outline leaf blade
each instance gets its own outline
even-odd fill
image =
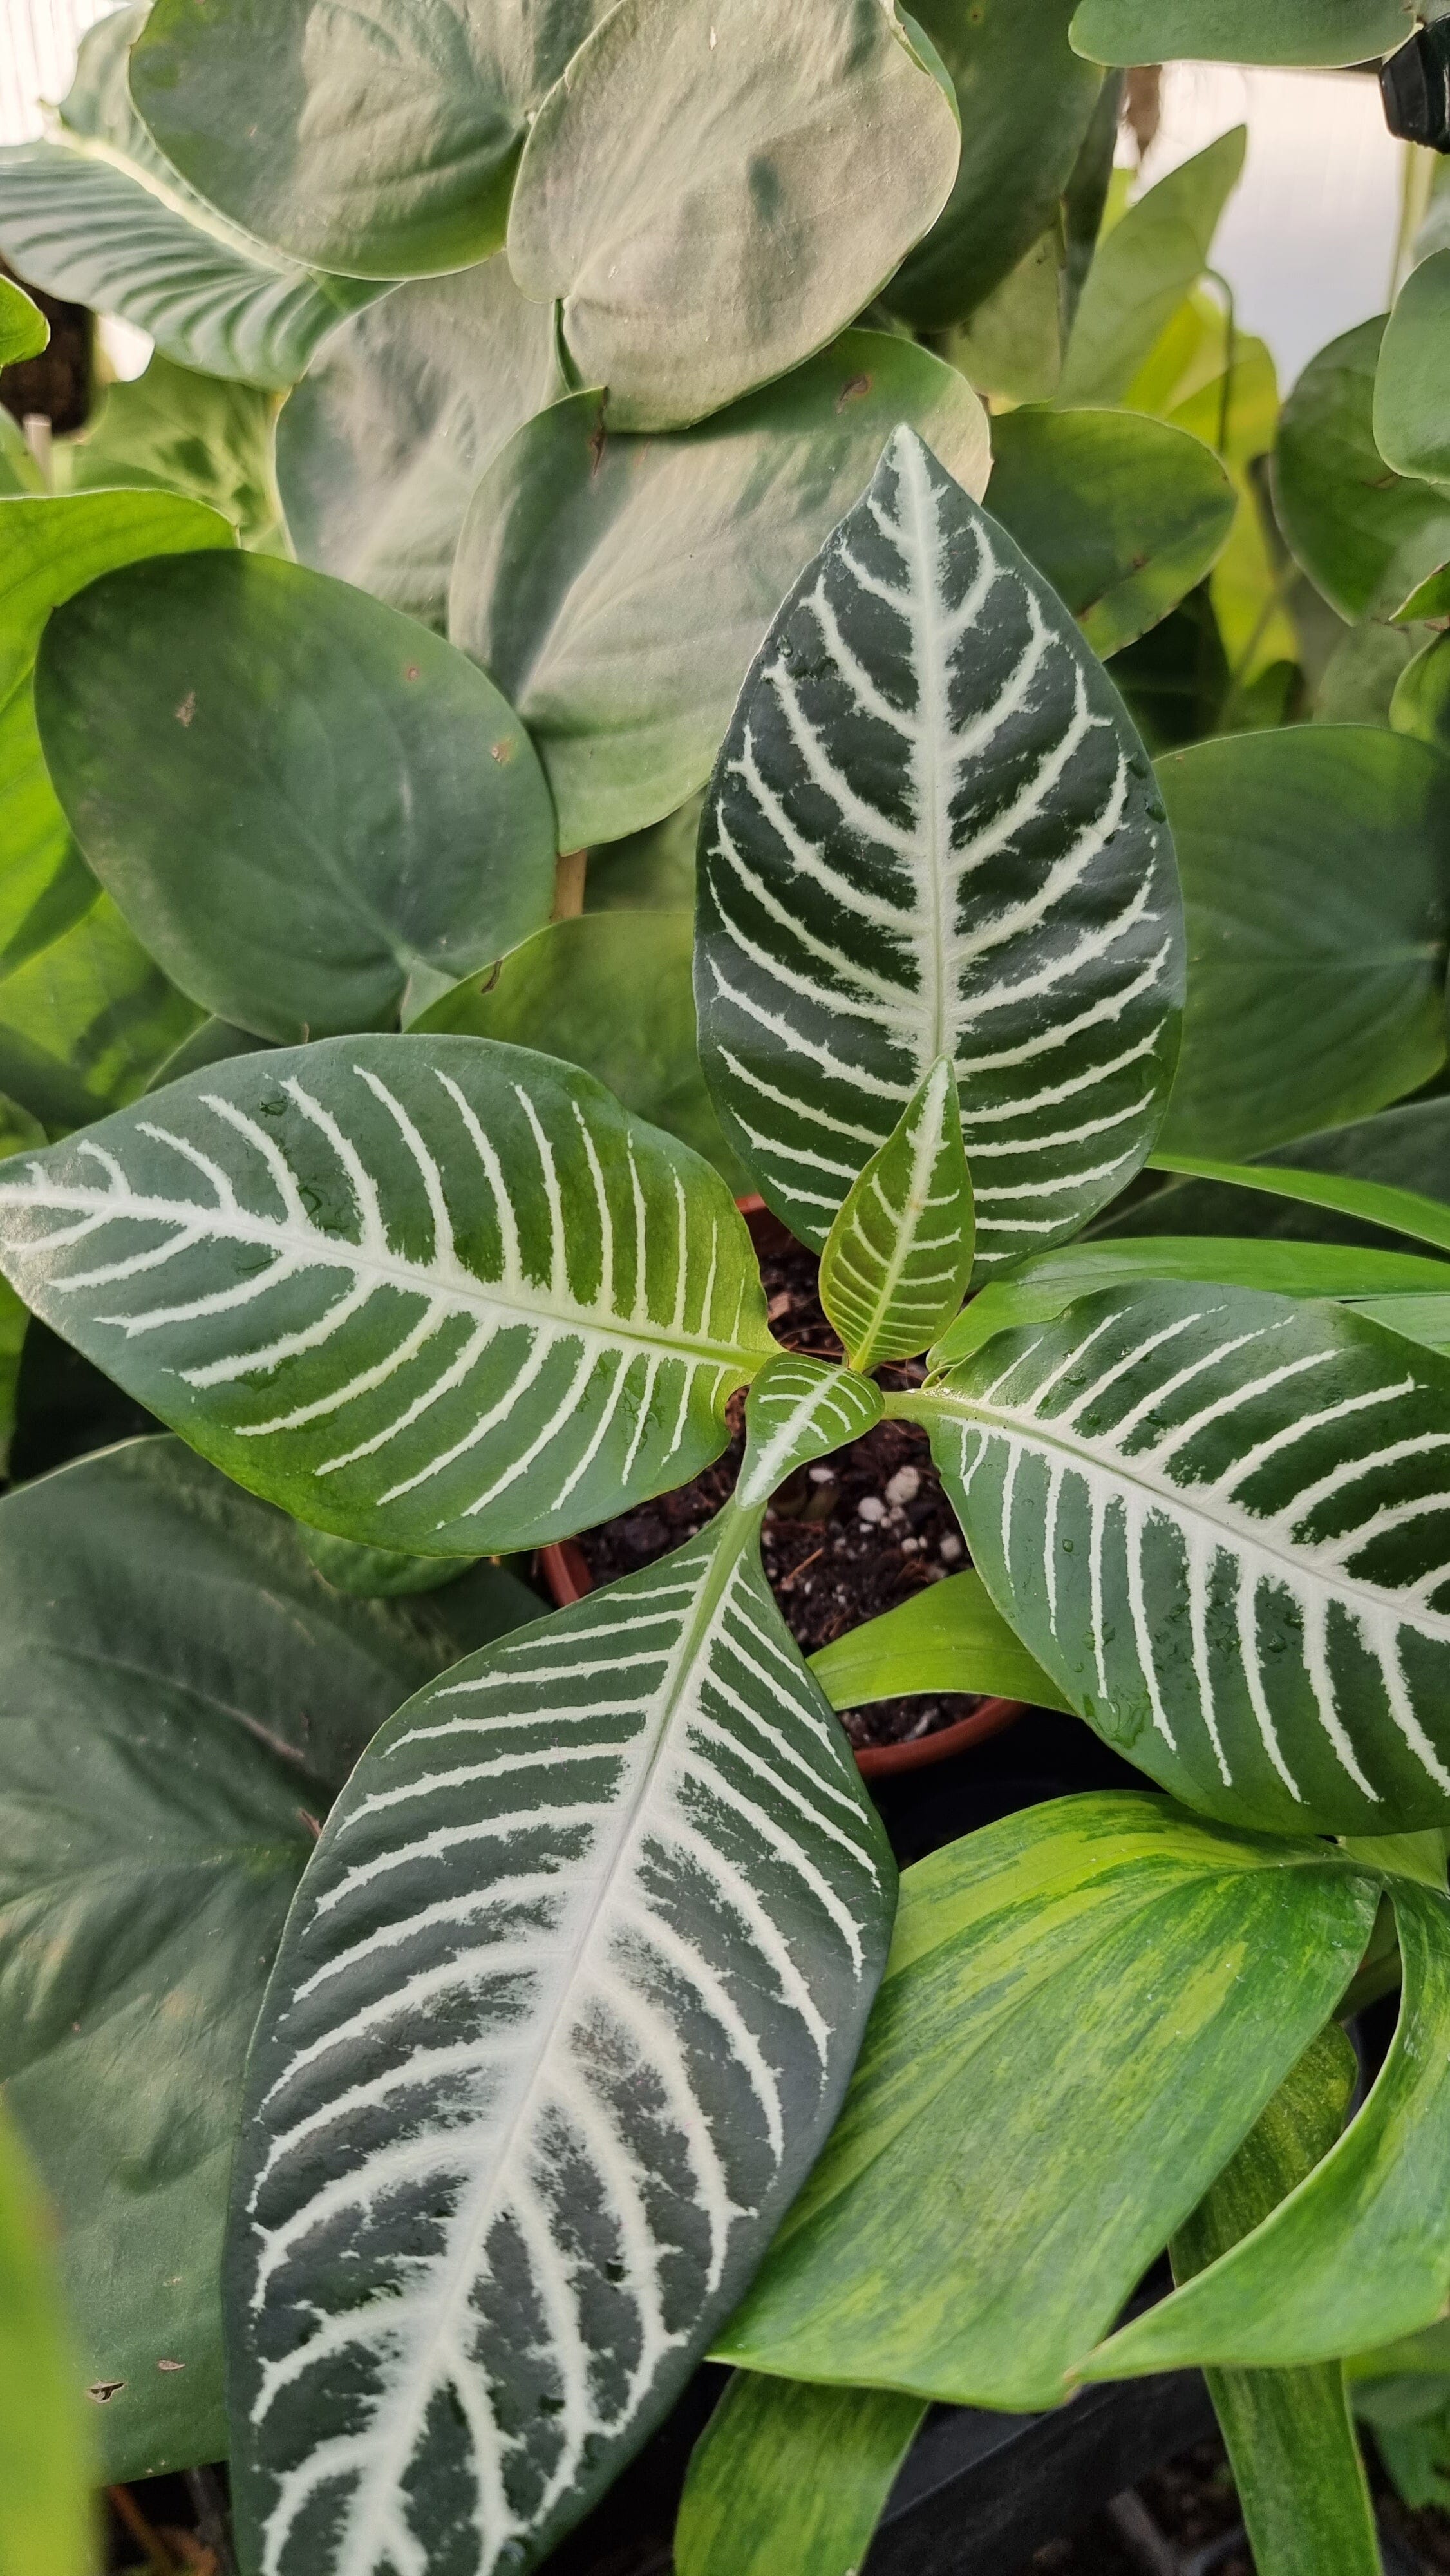
[[[837,1213],[822,1254],[819,1293],[828,1320],[840,1336],[851,1367],[866,1373],[884,1363],[914,1357],[929,1346],[959,1309],[973,1269],[975,1226],[972,1186],[962,1139],[961,1109],[951,1060],[941,1056],[925,1077],[887,1141],[863,1168]]]

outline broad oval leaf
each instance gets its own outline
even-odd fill
[[[1344,1991],[1373,1923],[1378,1887],[1321,1845],[1209,1828],[1160,1797],[1118,1793],[1061,1798],[971,1834],[904,1874],[891,1957],[841,2117],[743,2305],[715,2344],[715,2355],[747,2367],[833,2383],[863,2381],[944,2400],[1029,2411],[1061,2403],[1070,2373],[1243,2137]]]
[[[1093,61],[1133,65],[1150,59],[1182,58],[1333,67],[1358,64],[1398,46],[1410,30],[1413,15],[1405,0],[1276,0],[1268,11],[1255,0],[1082,0],[1072,26],[1072,44]]]
[[[1382,317],[1365,323],[1331,343],[1308,364],[1285,403],[1275,452],[1274,487],[1277,516],[1295,559],[1335,610],[1347,620],[1391,616],[1428,576],[1450,560],[1450,493],[1396,473],[1379,453],[1372,426],[1375,380],[1385,326]]]
[[[341,12],[322,0],[158,0],[131,57],[131,89],[141,115],[167,157],[206,198],[259,237],[324,270],[379,280],[460,269],[489,255],[502,241],[519,148],[528,119],[599,13],[595,0],[546,0],[526,12],[501,0],[388,0],[364,13]]]
[[[1450,479],[1450,443],[1444,423],[1448,394],[1446,344],[1450,315],[1450,251],[1440,250],[1416,266],[1404,283],[1385,331],[1374,388],[1373,427],[1375,442],[1387,465],[1402,475],[1441,481]]]
[[[6,277],[0,280],[0,367],[37,356],[46,347],[49,337],[49,325],[43,314],[23,289]]]
[[[1110,683],[1042,579],[909,430],[895,436],[865,499],[847,516],[787,599],[751,672],[717,766],[704,821],[697,981],[702,1059],[721,1122],[770,1203],[803,1239],[821,1246],[857,1172],[889,1134],[937,1055],[954,1056],[983,1271],[1072,1233],[1139,1168],[1160,1119],[1176,1046],[1182,978],[1182,921],[1172,851],[1146,757]]]
[[[1164,331],[1208,264],[1216,229],[1228,198],[1243,172],[1248,130],[1240,125],[1224,134],[1148,189],[1124,214],[1096,250],[1080,297],[1057,391],[1066,405],[1121,402]]]
[[[224,2455],[220,2295],[222,2229],[247,2045],[288,1905],[330,1801],[376,1726],[458,1658],[538,1613],[536,1599],[508,1573],[484,1567],[424,1604],[346,1601],[311,1569],[293,1527],[170,1439],[141,1439],[68,1466],[0,1500],[0,1600],[4,1611],[0,1745],[0,2079],[56,2214],[62,2272],[99,2470],[114,2481],[192,2466]]]
[[[247,2554],[284,2576],[318,2567],[525,2571],[571,2525],[658,2419],[739,2294],[830,2129],[886,1953],[895,1872],[839,1729],[798,1659],[759,1571],[753,1514],[731,1511],[686,1548],[463,1666],[400,1713],[371,1745],[323,1837],[292,1915],[253,2051],[234,2193],[229,2283],[236,2495]]]
[[[95,2537],[91,2517],[91,2463],[51,2242],[52,2220],[5,2110],[0,2107],[0,2472],[0,2565],[15,2576],[88,2576],[95,2563]]]
[[[990,464],[986,414],[962,376],[922,350],[886,333],[851,332],[785,379],[695,430],[644,440],[605,432],[597,397],[582,393],[545,411],[518,432],[481,478],[460,542],[450,601],[450,634],[488,670],[527,724],[551,782],[564,851],[618,839],[674,811],[708,776],[742,680],[783,596],[836,522],[865,489],[886,439],[901,419],[914,424],[968,489],[984,489]]]
[[[1290,1138],[1379,1110],[1429,1080],[1446,1060],[1444,965],[1450,906],[1444,821],[1447,775],[1443,759],[1422,745],[1378,727],[1317,725],[1224,737],[1165,757],[1157,770],[1178,856],[1188,935],[1189,972],[1181,1049],[1162,1135],[1166,1150],[1239,1159]]]
[[[453,560],[470,497],[481,472],[518,427],[565,391],[558,369],[552,313],[523,299],[501,254],[456,275],[404,284],[336,329],[280,412],[276,435],[277,481],[293,544],[301,561],[348,580],[432,626],[444,626]]]
[[[820,1294],[825,1314],[839,1335],[852,1369],[868,1371],[883,1363],[914,1357],[929,1347],[960,1309],[974,1263],[974,1217],[972,1189],[962,1142],[960,1103],[951,1062],[944,1056],[931,1068],[892,1134],[864,1168],[841,1204],[821,1257]]]
[[[544,102],[530,131],[508,217],[508,259],[525,295],[558,307],[577,382],[608,386],[608,419],[623,430],[665,429],[700,419],[798,364],[862,312],[940,211],[957,171],[960,141],[954,109],[915,51],[890,0],[707,0],[616,0]],[[709,321],[706,329],[680,329],[681,294]],[[849,165],[851,220],[842,222],[842,175]]]
[[[891,1403],[923,1419],[975,1563],[1003,1614],[1106,1740],[1189,1803],[1224,1818],[1283,1829],[1393,1834],[1450,1817],[1450,1608],[1450,1364],[1346,1311],[1242,1290],[1162,1284],[1112,1290],[1076,1303],[1060,1321],[999,1337],[923,1394]]]
[[[725,1400],[774,1351],[750,1239],[722,1181],[684,1147],[629,1117],[597,1082],[551,1059],[478,1039],[368,1036],[233,1058],[92,1129],[75,1144],[0,1167],[0,1261],[30,1306],[234,1477],[315,1526],[403,1553],[474,1556],[558,1538],[694,1475],[726,1445]]]
[[[426,995],[493,960],[548,921],[555,876],[553,811],[527,734],[492,684],[464,655],[399,612],[329,577],[259,555],[209,554],[140,564],[93,585],[50,621],[37,667],[36,714],[50,776],[88,862],[164,969],[212,1014],[279,1042],[392,1023],[420,985]]]

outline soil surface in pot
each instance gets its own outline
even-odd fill
[[[764,1566],[785,1621],[807,1655],[966,1564],[965,1545],[931,1459],[926,1434],[902,1422],[886,1422],[855,1444],[791,1478],[765,1519],[762,1546]],[[696,1481],[584,1534],[578,1542],[597,1584],[637,1571],[693,1537],[730,1497],[743,1455],[743,1395],[732,1400],[730,1448]],[[786,1347],[837,1361],[843,1352],[819,1304],[817,1257],[794,1243],[760,1258],[772,1330]],[[847,1734],[857,1749],[912,1741],[955,1724],[981,1704],[975,1697],[906,1698],[841,1713]],[[918,1362],[880,1373],[886,1387],[919,1384],[925,1369]]]

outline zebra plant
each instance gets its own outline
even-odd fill
[[[729,1399],[747,1389],[745,1458],[732,1501],[677,1554],[459,1663],[403,1706],[367,1747],[323,1830],[283,1936],[254,2043],[234,2175],[227,2299],[235,2490],[246,2566],[270,2576],[523,2576],[605,2488],[712,2345],[752,2367],[701,2452],[680,2541],[683,2576],[795,2563],[821,2576],[856,2565],[900,2447],[930,2396],[1048,2405],[1083,2374],[1208,2361],[1248,2492],[1316,2484],[1338,2567],[1375,2564],[1338,2360],[1436,2315],[1450,2289],[1445,2085],[1450,1987],[1441,1826],[1450,1820],[1448,1366],[1350,1301],[1427,1266],[1304,1246],[1261,1287],[1265,1246],[1216,1244],[1207,1286],[1132,1245],[1096,1293],[1105,1247],[1072,1243],[1149,1156],[1173,1071],[1185,957],[1173,852],[1149,764],[1108,678],[1042,577],[909,430],[897,432],[868,488],[786,599],[747,679],[706,803],[697,961],[702,1060],[729,1138],[820,1266],[842,1367],[776,1346],[743,1222],[717,1174],[566,1064],[479,1038],[373,1033],[242,1055],[197,1072],[0,1177],[3,1267],[28,1304],[237,1482],[347,1541],[445,1559],[548,1543],[694,1476],[725,1447]],[[845,1743],[762,1578],[759,1527],[782,1481],[887,1414],[925,1424],[988,1593],[1062,1698],[1168,1791],[1040,1809],[913,1872],[891,1959],[894,1871]],[[1319,2040],[1368,1946],[1387,1889],[1403,1948],[1407,2022],[1385,2078],[1342,2141],[1340,2062]],[[819,2529],[769,2476],[788,2409],[817,2430]],[[1191,2288],[1103,2346],[1140,2271],[1170,2238]],[[873,1372],[930,1350],[925,1384],[888,1393]],[[748,2492],[780,2507],[766,2531],[711,2501]]]

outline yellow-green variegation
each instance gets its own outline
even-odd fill
[[[941,1057],[933,1066],[890,1137],[859,1175],[838,1212],[821,1257],[820,1290],[824,1311],[841,1337],[852,1367],[862,1371],[924,1351],[958,1312],[972,1272],[974,1240],[972,1188],[963,1147],[957,1087],[949,1058]]]

